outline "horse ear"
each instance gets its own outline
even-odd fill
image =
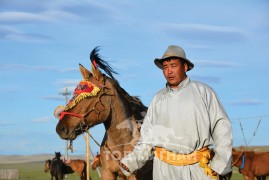
[[[92,73],[90,71],[80,64],[79,65],[80,71],[82,75],[83,79],[90,79],[88,78],[92,76]]]
[[[101,71],[97,68],[99,67],[95,67],[93,64],[92,66],[92,72],[94,77],[95,77],[97,81],[102,81],[103,77]]]

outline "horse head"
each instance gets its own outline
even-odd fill
[[[80,64],[80,70],[83,80],[79,83],[75,89],[73,96],[66,106],[55,109],[54,115],[58,117],[59,121],[56,127],[56,131],[61,138],[71,140],[75,139],[78,135],[86,131],[93,126],[104,122],[109,119],[111,111],[111,99],[115,94],[115,85],[117,85],[117,81],[116,81],[111,73],[114,70],[109,70],[111,78],[101,73],[97,66],[97,62],[99,66],[101,60],[98,54],[98,48],[96,48],[91,52],[92,68],[92,72],[91,72]],[[107,64],[102,63],[102,67],[107,69],[112,68]]]
[[[93,170],[94,170],[98,167],[100,167],[98,166],[102,167],[101,161],[101,157],[100,154],[97,154],[94,158],[91,164],[92,171]]]
[[[240,151],[238,151],[233,148],[232,151],[232,166],[240,167],[242,163],[243,158],[245,154],[245,150],[244,147],[240,146]]]

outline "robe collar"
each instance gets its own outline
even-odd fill
[[[167,92],[176,91],[176,92],[181,90],[187,86],[190,82],[190,78],[187,76],[185,80],[184,80],[179,84],[177,89],[171,88],[168,84],[167,82],[166,84],[166,88]]]

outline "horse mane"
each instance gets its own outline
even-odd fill
[[[144,116],[142,113],[147,111],[147,108],[137,96],[131,96],[122,88],[117,80],[113,75],[114,74],[118,74],[110,65],[109,63],[102,59],[100,57],[98,53],[100,49],[99,46],[96,46],[92,51],[90,55],[90,59],[93,65],[96,63],[102,70],[104,70],[107,75],[115,82],[114,85],[119,93],[128,103],[129,104],[132,111],[132,113],[135,117],[136,120],[143,120]]]
[[[95,63],[103,70],[105,71],[108,76],[112,78],[112,79],[118,83],[118,81],[114,78],[113,74],[118,74],[109,64],[109,63],[102,59],[100,57],[98,53],[100,49],[98,45],[97,47],[95,47],[92,51],[90,55],[90,59],[93,65],[95,65]]]
[[[132,113],[134,116],[136,120],[137,121],[141,121],[141,124],[144,118],[145,113],[146,113],[148,108],[147,108],[137,96],[130,96],[123,88],[118,85],[117,88],[118,86],[117,90],[121,96],[122,96],[126,99],[130,106]],[[145,112],[144,114],[142,113]]]

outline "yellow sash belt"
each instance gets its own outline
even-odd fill
[[[177,154],[170,151],[168,151],[164,148],[158,147],[156,147],[154,152],[155,156],[156,157],[162,161],[167,163],[171,165],[180,166],[195,164],[195,163],[199,162],[200,167],[204,168],[204,172],[205,174],[210,176],[215,179],[217,177],[213,175],[211,170],[209,166],[208,167],[209,160],[211,158],[210,149],[209,151],[208,147],[204,147],[201,149],[194,152],[190,154],[184,155],[186,154]]]

